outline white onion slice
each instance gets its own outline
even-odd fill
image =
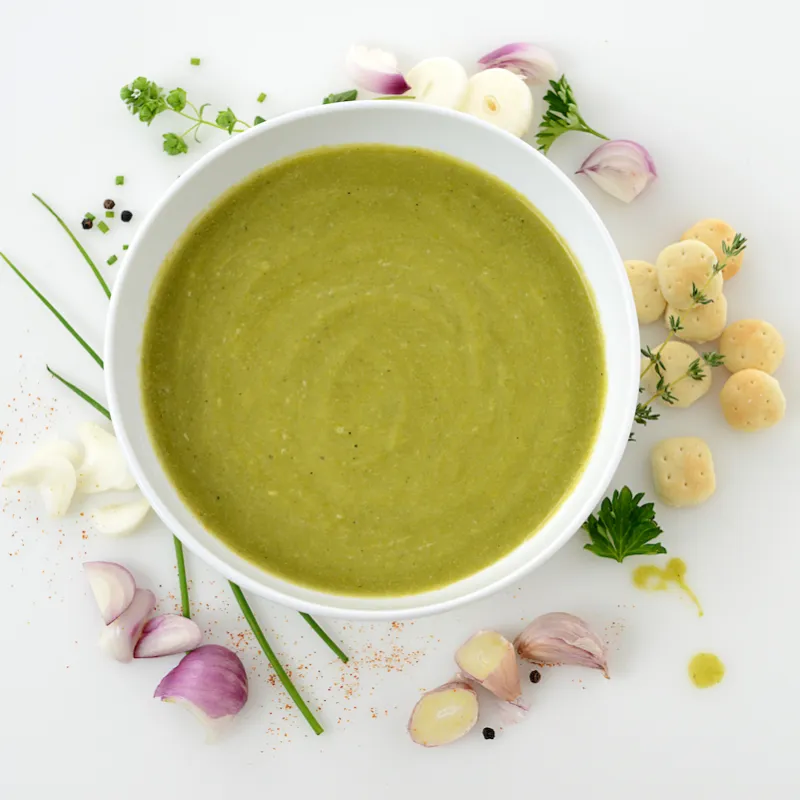
[[[156,604],[156,598],[151,591],[137,588],[129,606],[121,615],[104,629],[100,639],[100,647],[118,661],[125,663],[132,660],[135,645],[139,638],[147,618],[154,609]]]
[[[202,632],[198,626],[193,620],[177,614],[163,614],[147,621],[143,629],[141,636],[134,649],[134,658],[145,658],[158,657],[193,650],[199,646],[202,639]]]
[[[113,562],[94,561],[84,563],[83,568],[103,619],[106,625],[117,619],[130,605],[136,590],[135,580],[130,572],[125,567]]]
[[[25,466],[6,475],[3,480],[3,486],[9,487],[34,486],[38,488],[48,514],[53,517],[60,517],[66,514],[76,490],[77,480],[75,468],[69,459],[62,454],[57,453],[49,444],[35,453]]]
[[[95,528],[101,533],[111,536],[124,536],[130,534],[142,523],[150,509],[149,502],[145,498],[141,497],[136,500],[124,503],[108,505],[94,510],[92,514],[92,520]]]
[[[530,89],[521,77],[505,69],[493,68],[475,74],[469,79],[466,98],[460,110],[491,123],[519,137],[523,136],[528,130],[533,119],[534,103]]]
[[[120,446],[115,436],[97,424],[85,423],[79,427],[79,434],[85,449],[84,458],[78,470],[78,489],[88,494],[112,490],[128,491],[136,487],[135,481],[130,473]]]
[[[406,79],[417,102],[448,108],[460,108],[466,97],[468,85],[468,76],[463,66],[452,58],[444,57],[427,58],[420,62],[407,73]]]
[[[409,85],[398,68],[397,58],[392,54],[382,50],[369,48],[361,45],[351,46],[347,56],[346,65],[348,73],[353,81],[360,87],[377,94],[390,95],[402,95],[410,89]]]

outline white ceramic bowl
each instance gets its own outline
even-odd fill
[[[555,553],[578,529],[600,499],[611,480],[626,445],[638,392],[638,325],[622,261],[598,215],[569,179],[532,147],[494,127],[462,114],[409,102],[370,101],[322,106],[289,114],[240,134],[210,153],[178,179],[141,226],[129,250],[113,295],[106,339],[107,392],[115,429],[139,485],[166,526],[204,561],[246,589],[295,609],[332,616],[367,619],[394,619],[440,612],[485,596],[517,580]],[[139,378],[140,348],[151,288],[164,257],[191,221],[224,191],[267,163],[311,148],[347,143],[378,143],[413,146],[444,152],[469,162],[507,182],[539,208],[576,254],[594,291],[605,340],[608,392],[599,435],[586,467],[573,492],[535,535],[501,560],[474,575],[437,590],[405,597],[367,598],[332,595],[300,587],[270,575],[235,554],[203,527],[179,498],[156,457],[144,421]]]

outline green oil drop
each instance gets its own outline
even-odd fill
[[[636,568],[633,573],[633,584],[644,591],[666,591],[672,583],[685,593],[695,605],[698,611],[698,615],[702,617],[704,612],[697,597],[685,581],[686,565],[682,559],[672,558],[663,569],[656,565],[643,565]]]
[[[689,664],[688,669],[689,675],[692,682],[696,687],[702,689],[711,687],[721,682],[725,673],[725,669],[724,665],[716,655],[709,653],[699,653],[692,658]]]

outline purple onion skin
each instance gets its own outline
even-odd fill
[[[195,706],[211,719],[235,715],[244,707],[248,697],[248,683],[245,669],[239,657],[232,651],[222,646],[210,644],[204,645],[189,653],[160,682],[154,694],[155,698],[166,700],[180,699]]]

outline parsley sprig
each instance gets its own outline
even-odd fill
[[[576,131],[588,133],[606,141],[608,137],[592,128],[585,121],[579,111],[572,89],[564,75],[557,81],[550,80],[550,88],[544,96],[544,100],[548,107],[540,123],[539,129],[536,135],[537,146],[540,151],[547,153],[555,140],[568,131]]]
[[[191,121],[191,125],[181,133],[172,132],[163,134],[163,150],[170,155],[177,155],[188,152],[187,136],[193,135],[195,141],[199,142],[198,132],[202,125],[225,131],[230,135],[243,131],[252,126],[237,117],[230,107],[218,112],[214,122],[204,118],[205,109],[211,104],[206,103],[198,107],[188,100],[186,91],[179,87],[167,92],[155,82],[141,76],[120,90],[120,96],[132,114],[149,126],[158,114],[169,111]],[[187,113],[187,109],[194,113]]]
[[[663,545],[652,541],[664,532],[656,522],[653,503],[642,503],[644,493],[633,494],[626,486],[604,499],[597,514],[590,515],[583,526],[592,541],[583,548],[601,557],[608,558],[621,562],[627,557],[635,555],[649,555],[662,554],[667,552]]]

